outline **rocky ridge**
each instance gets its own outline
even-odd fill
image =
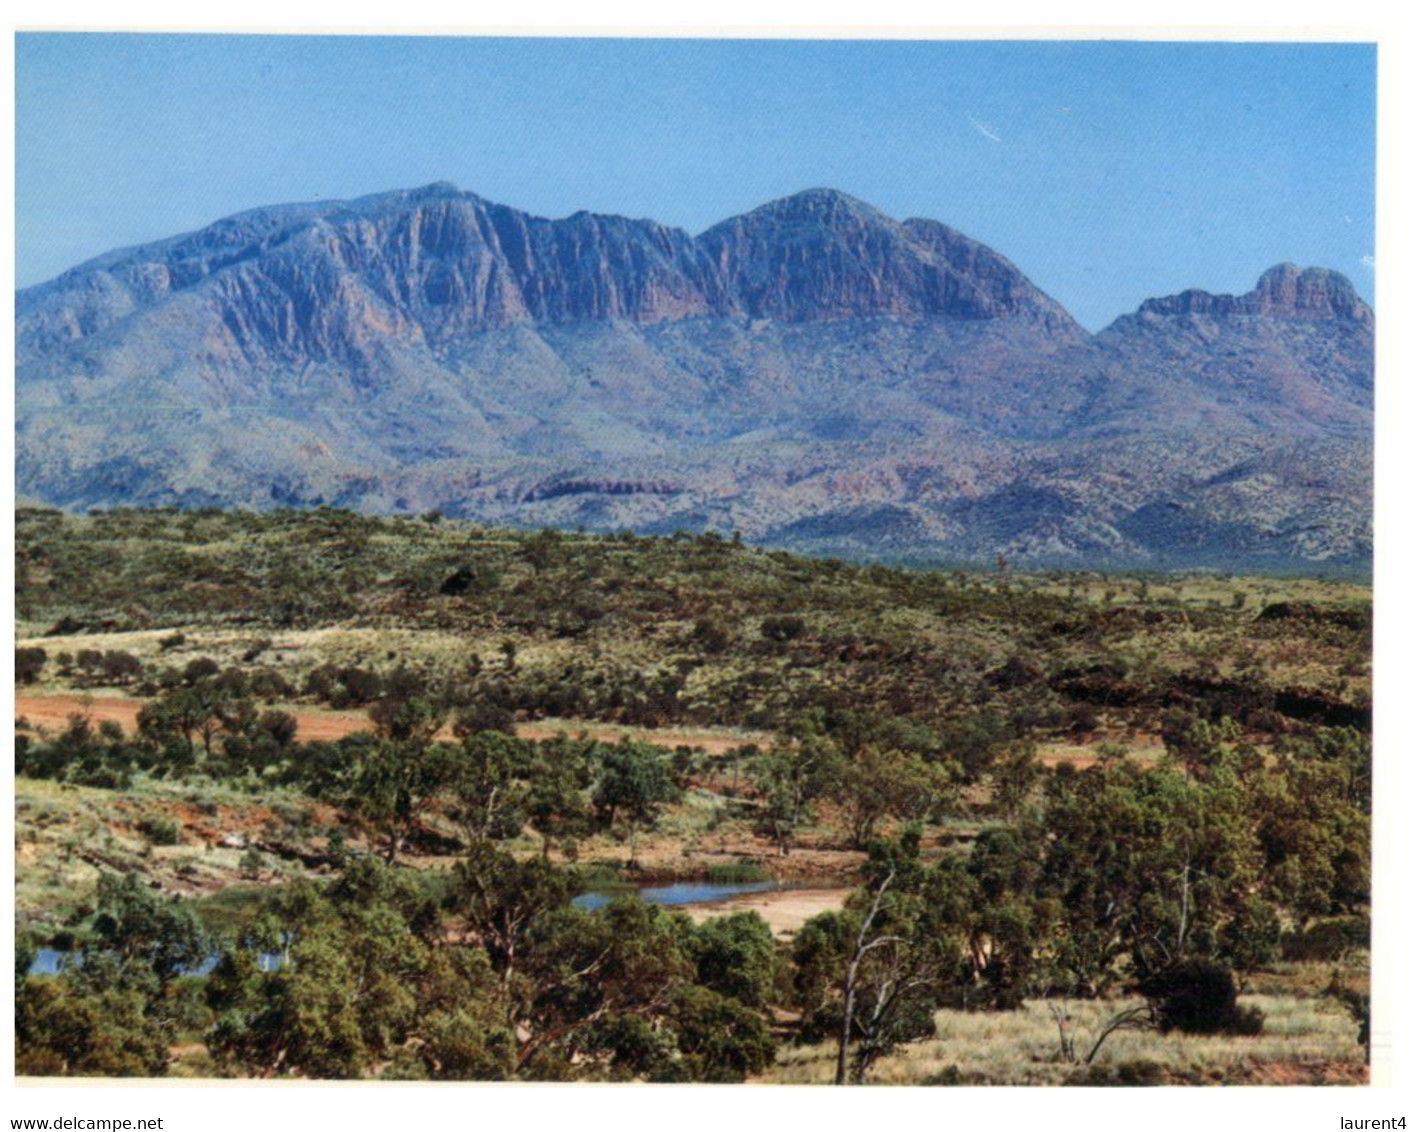
[[[1372,311],[1338,272],[1280,264],[1241,297],[1191,291],[1152,300],[1092,336],[1003,256],[934,220],[895,220],[841,192],[811,189],[718,224],[698,236],[649,221],[584,213],[549,221],[440,184],[349,201],[261,208],[176,238],[108,254],[17,295],[17,472],[23,497],[70,506],[145,503],[348,506],[376,511],[434,507],[487,521],[653,530],[738,529],[754,539],[813,551],[935,560],[985,560],[999,553],[1038,563],[1364,568],[1371,550]]]

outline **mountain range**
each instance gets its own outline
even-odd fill
[[[1373,313],[1344,276],[1326,269],[1276,265],[1239,297],[1192,290],[1151,300],[1092,335],[999,253],[932,219],[896,220],[836,190],[808,190],[725,221],[697,236],[650,221],[582,213],[550,221],[438,184],[347,201],[275,206],[235,215],[194,233],[104,255],[16,295],[17,485],[22,499],[73,508],[134,504],[348,507],[376,512],[433,510],[481,521],[646,532],[739,530],[747,540],[815,553],[924,562],[1008,561],[1031,565],[1365,571],[1372,556]]]

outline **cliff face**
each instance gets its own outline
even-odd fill
[[[430,508],[494,521],[650,530],[733,528],[761,541],[835,553],[1098,564],[1362,565],[1371,548],[1372,312],[1340,274],[1315,268],[1273,267],[1246,296],[1185,293],[1151,300],[1093,337],[999,253],[932,219],[895,220],[840,192],[810,189],[692,235],[651,221],[583,213],[545,220],[440,184],[349,201],[259,208],[184,236],[107,254],[17,296],[17,476],[23,497],[77,507],[124,502]]]
[[[17,334],[20,365],[97,336],[131,318],[161,319],[163,305],[182,300],[182,322],[202,321],[208,361],[218,365],[368,360],[375,340],[436,344],[519,323],[575,323],[622,319],[643,324],[702,317],[765,317],[792,322],[882,316],[901,318],[1031,318],[1080,337],[1071,319],[1000,256],[940,225],[915,220],[904,226],[840,192],[806,191],[717,226],[699,238],[649,221],[579,213],[561,220],[543,220],[441,184],[342,204],[294,206],[244,213],[192,235],[105,256],[17,296]]]

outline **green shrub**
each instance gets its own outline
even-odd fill
[[[1119,1084],[1137,1086],[1156,1086],[1164,1083],[1164,1068],[1158,1063],[1150,1060],[1142,1059],[1117,1064],[1116,1071]]]
[[[767,880],[769,876],[758,862],[748,859],[736,863],[711,865],[706,876],[709,882],[715,884],[744,884],[755,883]]]
[[[39,647],[29,647],[15,649],[15,679],[24,684],[32,684],[37,681],[48,659],[46,650]]]
[[[761,634],[764,639],[780,643],[791,641],[803,636],[806,631],[806,625],[803,619],[797,616],[771,616],[763,619],[761,626]]]
[[[1150,1001],[1155,1012],[1158,1027],[1164,1034],[1173,1030],[1192,1035],[1231,1034],[1255,1036],[1263,1030],[1263,1014],[1257,1008],[1238,1008],[1236,982],[1230,968],[1214,960],[1195,958],[1176,963],[1144,979],[1140,989]]]
[[[254,879],[259,876],[265,867],[265,859],[262,853],[252,845],[242,854],[238,867],[242,875],[248,879]]]
[[[1285,934],[1281,940],[1280,951],[1283,959],[1294,962],[1337,962],[1353,950],[1367,950],[1370,945],[1371,926],[1368,916],[1356,915],[1316,921],[1301,933],[1293,932]]]
[[[175,846],[181,843],[181,829],[179,824],[174,820],[157,818],[158,819],[142,819],[137,826],[138,830],[152,846]]]

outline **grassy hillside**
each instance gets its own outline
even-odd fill
[[[19,636],[54,653],[123,647],[149,666],[184,663],[197,654],[275,670],[299,689],[320,665],[407,666],[440,678],[465,680],[528,719],[550,715],[649,725],[682,724],[771,728],[812,707],[872,710],[933,724],[983,716],[1015,731],[1057,736],[1091,732],[1097,718],[1146,728],[1165,706],[1224,701],[1229,714],[1246,711],[1262,729],[1268,709],[1292,719],[1349,719],[1369,702],[1370,595],[1359,585],[1292,579],[935,573],[856,566],[746,548],[714,536],[653,539],[491,530],[454,522],[365,518],[343,513],[112,512],[86,519],[26,510],[16,531]],[[42,681],[67,683],[50,667]]]

